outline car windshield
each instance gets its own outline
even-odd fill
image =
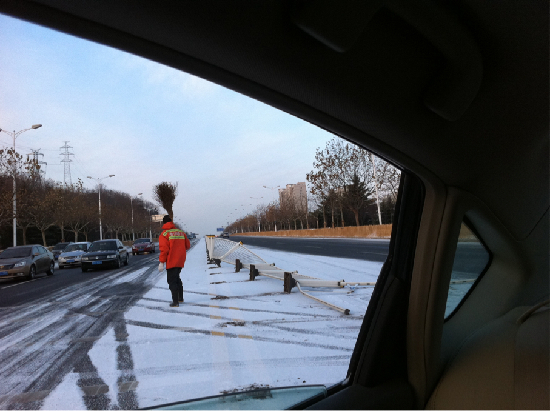
[[[54,250],[64,250],[67,246],[70,243],[60,243],[56,245],[53,249]]]
[[[32,247],[20,247],[16,248],[9,248],[4,251],[0,254],[0,259],[17,258],[22,258],[30,256],[32,252]]]
[[[148,239],[139,239],[135,241],[134,244],[144,243],[148,243],[151,241]]]
[[[87,245],[85,244],[72,244],[68,246],[62,251],[66,252],[79,251],[86,251],[87,249]]]
[[[92,244],[88,250],[89,252],[102,251],[113,250],[117,250],[117,243],[114,241],[97,241],[93,243]]]

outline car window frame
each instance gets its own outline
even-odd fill
[[[487,272],[491,267],[494,255],[490,248],[487,245],[471,221],[465,213],[462,219],[461,224],[465,224],[468,228],[475,236],[484,249],[488,254],[488,260],[485,266],[476,279],[472,285],[464,295],[460,301],[450,314],[443,319],[443,324],[451,320],[453,317],[460,309],[481,281]],[[457,236],[456,246],[458,247],[458,238]],[[449,284],[448,290],[450,287],[450,281]],[[453,259],[453,265],[454,263],[454,257]]]

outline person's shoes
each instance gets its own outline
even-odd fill
[[[172,307],[179,307],[179,303],[171,302],[169,306]]]

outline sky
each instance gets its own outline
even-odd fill
[[[121,191],[153,201],[152,187],[162,181],[177,182],[179,192],[174,204],[174,219],[184,224],[188,230],[202,235],[215,233],[217,228],[249,213],[260,203],[266,204],[277,198],[277,190],[262,187],[275,187],[306,180],[306,173],[311,172],[316,148],[324,146],[333,135],[317,127],[262,103],[200,78],[124,52],[15,19],[0,14],[0,128],[11,131],[25,129],[34,124],[42,124],[41,128],[23,133],[16,139],[16,150],[25,155],[38,148],[44,155],[46,178],[63,181],[64,167],[60,148],[68,141],[72,153],[70,167],[72,183],[82,178],[85,187],[92,189],[97,183],[85,177],[101,178],[112,174],[116,176],[103,181],[107,188]],[[0,148],[11,147],[14,141],[3,131],[0,135]]]

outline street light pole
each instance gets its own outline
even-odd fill
[[[16,139],[19,135],[28,130],[40,128],[43,125],[39,124],[35,124],[29,128],[18,131],[9,132],[0,128],[0,132],[4,132],[9,135],[13,137],[13,163],[12,167],[13,179],[13,244],[14,248],[17,244],[16,227],[17,226],[16,219],[16,170],[15,151],[15,147]]]
[[[114,175],[110,175],[102,178],[94,178],[90,176],[87,176],[87,178],[95,180],[98,182],[99,205],[99,216],[100,236],[100,240],[102,240],[102,228],[101,209],[101,194],[100,196],[101,190],[101,181],[107,178],[110,178],[116,176]]]
[[[133,197],[130,198],[131,202],[131,207],[132,229],[133,241],[135,241],[134,223],[133,203]],[[142,193],[139,193],[138,196],[142,195]]]

